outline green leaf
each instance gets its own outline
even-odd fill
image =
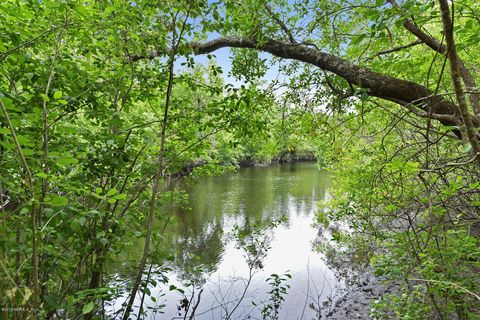
[[[464,27],[466,28],[464,29],[470,30],[474,28],[474,21],[472,20],[467,20]]]
[[[86,224],[86,219],[85,217],[82,217],[78,218],[78,220],[79,224],[83,226],[84,225]]]
[[[151,296],[151,292],[149,288],[147,287],[143,287],[145,288],[141,289],[142,292],[149,296]]]
[[[466,143],[465,145],[464,143],[463,150],[466,154],[467,153],[471,150],[472,146],[470,143]]]
[[[42,172],[38,172],[37,174],[36,172],[36,176],[38,176],[38,177],[46,179],[48,176],[46,173]]]
[[[110,189],[107,193],[107,196],[112,196],[114,195],[119,191],[115,188]]]
[[[84,315],[89,313],[93,310],[94,306],[94,302],[89,302],[88,304],[84,305],[83,309],[82,310],[82,314],[84,314]]]
[[[376,10],[367,10],[364,15],[365,15],[365,17],[369,19],[374,20],[378,19],[380,17],[380,13]]]
[[[17,108],[15,104],[14,106],[12,99],[11,99],[7,97],[2,97],[3,102],[7,110],[15,110],[13,111],[17,110]]]
[[[23,154],[26,156],[30,156],[35,154],[34,150],[25,148],[24,150],[23,148]]]
[[[354,36],[350,43],[350,45],[355,45],[360,43],[366,36],[365,34],[359,34],[361,35]]]
[[[122,194],[118,194],[113,197],[114,199],[119,200],[125,200],[126,198],[126,194],[124,193],[120,193]]]
[[[460,128],[457,126],[443,126],[439,128],[439,131],[442,132],[446,132],[454,130],[458,130]]]
[[[46,217],[50,217],[54,214],[54,210],[50,208],[45,208],[44,211]]]
[[[59,90],[55,92],[54,95],[54,99],[58,100],[59,99],[63,96],[63,92]]]
[[[68,203],[68,199],[65,197],[56,195],[52,197],[50,201],[48,201],[49,204],[55,206],[66,206]]]
[[[49,102],[50,100],[48,96],[44,94],[40,94],[41,98],[46,102]]]
[[[68,153],[66,153],[61,156],[62,157],[57,158],[56,163],[60,165],[69,165],[74,164],[78,162],[79,161]]]

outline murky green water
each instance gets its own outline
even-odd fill
[[[232,232],[236,227],[249,243],[264,243],[265,254],[257,259],[256,268],[244,298],[230,319],[261,318],[260,313],[264,303],[268,300],[266,278],[273,273],[281,274],[287,272],[293,276],[287,283],[291,286],[280,313],[280,319],[312,319],[315,313],[308,305],[318,305],[333,289],[335,280],[332,271],[326,267],[321,255],[312,251],[312,241],[317,237],[317,229],[313,226],[317,203],[323,200],[328,186],[327,176],[318,170],[314,163],[296,163],[243,169],[238,173],[227,174],[217,177],[202,178],[194,183],[183,184],[182,188],[190,197],[184,208],[173,207],[169,210],[176,223],[165,225],[159,222],[155,227],[157,233],[164,229],[162,238],[157,239],[155,250],[159,257],[171,253],[171,261],[163,264],[172,270],[164,274],[170,279],[168,285],[160,283],[149,287],[151,296],[145,296],[145,306],[153,308],[163,305],[158,311],[150,310],[146,319],[184,319],[184,310],[177,310],[178,302],[184,296],[176,291],[169,291],[170,284],[183,288],[189,300],[193,287],[191,283],[198,285],[194,292],[199,293],[200,285],[204,290],[194,319],[223,319],[234,307],[241,296],[250,274],[250,268],[247,262],[248,258],[252,259],[252,251],[248,256],[245,245],[241,246]],[[138,241],[138,247],[129,254],[133,262],[141,254],[142,242]],[[153,271],[158,273],[152,277],[159,278],[161,260],[154,259]],[[123,299],[119,299],[111,306],[111,311],[120,309]],[[271,222],[283,218],[284,221],[275,226],[270,226]],[[124,262],[124,267],[128,269],[129,264]],[[127,276],[116,274],[121,279]]]

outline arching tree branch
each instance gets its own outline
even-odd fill
[[[446,126],[456,126],[459,122],[452,119],[462,120],[457,105],[440,96],[436,95],[423,85],[384,74],[359,66],[339,57],[302,44],[293,44],[271,39],[260,40],[230,36],[219,38],[203,43],[193,42],[188,45],[188,49],[197,54],[207,54],[226,47],[235,48],[248,48],[265,52],[281,58],[295,60],[314,65],[325,71],[331,72],[341,77],[351,84],[363,88],[369,95],[403,105],[413,106],[435,116],[430,118],[438,121]],[[167,51],[150,51],[147,55],[131,57],[133,61],[144,59],[151,59],[167,54]],[[473,126],[478,127],[478,121],[472,116]],[[460,132],[455,134],[460,138]]]
[[[402,100],[402,105],[416,106],[432,114],[447,116],[445,117],[440,116],[436,118],[444,125],[454,126],[458,123],[450,120],[459,117],[457,105],[439,96],[436,96],[424,86],[416,83],[376,72],[367,68],[361,67],[334,55],[303,45],[285,43],[271,39],[261,41],[236,37],[225,37],[202,43],[194,43],[190,44],[192,50],[197,54],[207,54],[224,47],[249,48],[266,52],[278,57],[300,61],[314,65],[322,69],[333,73],[341,77],[351,84],[364,88],[370,95],[397,103]]]

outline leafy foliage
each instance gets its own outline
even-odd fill
[[[168,213],[172,203],[183,204],[186,196],[170,189],[171,181],[182,177],[221,173],[241,165],[315,156],[335,181],[332,199],[318,220],[333,228],[339,221],[347,227],[331,233],[337,248],[371,263],[378,274],[399,284],[399,292],[385,297],[374,306],[374,317],[472,319],[478,314],[479,269],[480,189],[475,150],[478,134],[469,135],[466,119],[471,117],[478,133],[479,111],[478,103],[479,19],[480,5],[473,0],[452,3],[454,33],[469,116],[462,115],[455,125],[445,126],[434,120],[447,114],[434,115],[424,104],[404,104],[401,100],[369,95],[362,83],[355,85],[332,73],[296,61],[270,60],[253,48],[234,49],[231,76],[246,83],[235,87],[221,78],[222,69],[210,55],[208,65],[196,65],[194,44],[216,35],[254,39],[260,47],[272,39],[300,48],[309,47],[355,63],[358,74],[370,69],[381,74],[380,80],[392,76],[424,85],[432,94],[455,106],[453,87],[456,74],[445,67],[450,60],[442,48],[445,31],[437,2],[360,0],[344,1],[229,0],[211,1],[55,1],[5,0],[0,3],[0,270],[0,305],[27,306],[41,318],[93,318],[104,301],[119,297],[118,287],[103,277],[109,261],[132,245],[124,239],[143,239],[151,191],[149,187],[157,172],[162,173],[158,208],[160,223],[174,223]],[[237,230],[238,239],[252,257],[260,258],[268,245],[251,236],[250,230]],[[280,278],[273,278],[273,309],[268,310],[269,316],[278,316],[278,304],[286,290]],[[283,78],[263,83],[260,78],[273,66],[282,72]],[[203,273],[190,267],[189,257],[183,262],[190,276]],[[172,252],[149,252],[168,260]],[[12,307],[1,317],[19,317]],[[151,282],[149,278],[141,283],[145,294]],[[153,242],[169,241],[156,233]],[[258,258],[248,263],[260,267]],[[164,103],[171,94],[170,109]],[[429,44],[425,37],[438,41]],[[189,277],[200,283],[201,277]],[[165,161],[157,162],[159,153]]]
[[[267,293],[270,295],[270,299],[267,304],[263,307],[262,312],[262,319],[279,319],[280,310],[281,306],[284,301],[290,287],[289,285],[285,283],[288,279],[291,279],[291,275],[287,273],[283,275],[271,274],[269,278],[266,280],[273,289]]]

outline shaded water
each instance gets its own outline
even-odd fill
[[[242,169],[238,173],[227,174],[217,177],[202,178],[195,182],[183,184],[181,188],[190,196],[185,207],[170,208],[170,214],[174,216],[175,223],[166,225],[161,239],[157,239],[156,251],[159,258],[171,254],[171,261],[160,266],[153,257],[153,280],[163,275],[169,278],[168,285],[160,283],[149,286],[150,295],[145,296],[144,306],[152,308],[147,313],[146,319],[184,319],[184,311],[176,309],[183,294],[168,289],[171,284],[184,289],[186,297],[190,299],[193,287],[197,295],[201,287],[203,291],[195,319],[221,319],[234,308],[242,294],[252,270],[253,274],[245,296],[233,315],[231,319],[261,318],[262,302],[267,303],[269,287],[266,280],[271,273],[281,274],[288,272],[293,277],[286,282],[291,286],[281,309],[279,319],[312,319],[316,313],[308,305],[318,306],[332,291],[335,285],[335,277],[325,264],[321,255],[312,251],[312,241],[317,237],[317,229],[312,226],[318,202],[323,200],[328,182],[327,176],[318,170],[314,163],[295,163]],[[264,243],[264,253],[251,271],[247,259],[252,259],[252,251],[247,255],[246,244]],[[133,262],[140,255],[142,245],[140,241],[130,255]],[[242,245],[232,232],[235,227],[248,243]],[[120,298],[111,306],[111,311],[119,310],[124,299]],[[125,281],[125,275],[114,274],[118,281]],[[155,227],[157,233],[165,227],[160,222]],[[126,263],[122,266],[127,269],[132,266]],[[167,265],[171,271],[161,271]],[[281,219],[282,223],[270,224]],[[140,295],[135,304],[140,304]]]

